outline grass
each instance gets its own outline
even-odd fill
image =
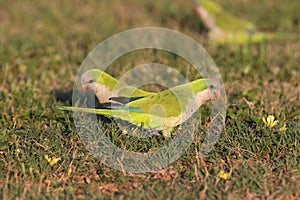
[[[227,4],[219,0],[230,12],[250,20],[263,30],[294,32],[298,37],[281,41],[267,41],[264,46],[252,45],[243,48],[230,45],[219,47],[212,45],[208,42],[205,30],[199,18],[191,12],[191,2],[181,0],[175,1],[164,0],[154,3],[135,0],[125,1],[62,1],[17,1],[11,2],[1,1],[0,6],[0,138],[0,194],[2,199],[98,199],[142,199],[193,199],[197,198],[224,199],[300,199],[300,125],[299,120],[300,114],[299,59],[300,45],[299,36],[300,24],[299,1],[293,0],[289,2],[267,0],[250,2],[235,0]],[[177,30],[192,37],[206,48],[220,69],[226,88],[228,101],[225,131],[210,154],[204,158],[197,157],[198,138],[181,158],[166,168],[156,173],[131,174],[109,168],[91,156],[84,146],[76,130],[71,113],[57,110],[55,105],[70,105],[72,89],[78,67],[89,52],[100,42],[114,34],[131,28],[145,26],[159,26]],[[156,62],[173,66],[192,80],[196,78],[188,64],[179,58],[163,52],[139,51],[125,56],[112,63],[108,71],[117,77],[132,67],[146,62]],[[165,139],[160,137],[152,138],[148,141],[133,141],[116,130],[115,123],[104,123],[108,137],[117,144],[132,150],[144,151],[166,143]],[[280,122],[272,128],[268,127],[262,122],[262,118],[272,114]],[[45,159],[45,155],[62,160],[52,165]],[[218,176],[221,169],[230,174],[228,179],[223,179]],[[286,131],[278,130],[286,123]]]

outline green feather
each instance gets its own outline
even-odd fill
[[[254,24],[245,20],[236,17],[225,11],[220,5],[215,2],[211,0],[201,0],[201,4],[214,18],[217,25],[224,30],[232,32],[249,31],[256,31],[256,28]]]

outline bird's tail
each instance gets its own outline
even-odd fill
[[[131,120],[131,115],[139,115],[143,117],[147,116],[147,113],[145,113],[139,108],[129,106],[125,105],[113,105],[112,107],[108,108],[99,108],[101,109],[95,108],[90,108],[78,107],[60,106],[56,106],[57,109],[68,111],[75,111],[87,113],[91,113],[99,115],[104,115],[108,117],[113,117],[129,121]]]
[[[78,111],[87,113],[91,113],[103,115],[112,116],[112,110],[110,109],[101,109],[89,108],[77,107],[61,106],[56,106],[57,109],[68,111]]]
[[[71,111],[75,111],[89,113],[100,115],[104,115],[108,117],[110,117],[117,118],[122,120],[127,121],[137,126],[141,127],[145,124],[147,125],[149,122],[149,115],[150,114],[135,110],[133,111],[130,110],[131,106],[127,106],[117,109],[101,109],[89,108],[77,107],[61,106],[57,106],[55,107],[61,110]]]
[[[265,36],[266,34],[266,39],[277,40],[281,40],[288,39],[292,38],[292,34],[290,33],[280,32],[276,32],[272,33],[264,32]]]

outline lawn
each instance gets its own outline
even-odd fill
[[[218,0],[229,12],[255,23],[261,30],[293,33],[294,37],[276,41],[267,41],[260,44],[249,44],[242,46],[230,44],[220,46],[212,44],[207,38],[207,31],[198,16],[192,12],[192,1],[179,0],[145,1],[132,0],[126,1],[98,1],[94,0],[82,1],[57,1],[17,0],[0,2],[0,151],[0,199],[177,199],[300,199],[300,64],[300,1],[258,0],[249,1],[235,0],[228,2]],[[199,157],[199,146],[203,131],[199,129],[194,142],[180,158],[164,169],[157,172],[131,173],[110,168],[92,156],[85,147],[76,129],[72,113],[58,110],[57,105],[72,105],[72,91],[79,67],[86,56],[98,44],[112,35],[129,29],[148,26],[163,27],[178,31],[191,37],[205,48],[219,68],[225,87],[227,98],[225,128],[214,148],[206,157]],[[124,55],[112,63],[106,71],[118,78],[132,67],[145,63],[159,63],[174,67],[190,80],[198,78],[190,64],[178,56],[165,52],[144,49]],[[137,140],[122,133],[110,119],[100,119],[108,137],[113,143],[132,151],[150,151],[169,142],[168,139],[158,136],[146,139]],[[262,120],[272,115],[279,122],[271,127]],[[199,110],[205,114],[210,108],[206,106]],[[210,122],[208,118],[202,121],[204,127]],[[152,90],[158,90],[157,86],[152,85]]]

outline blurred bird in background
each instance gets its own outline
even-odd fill
[[[220,44],[234,43],[239,44],[254,43],[258,43],[262,42],[266,40],[275,39],[283,39],[287,38],[287,33],[268,33],[259,31],[254,24],[250,22],[237,17],[232,15],[222,8],[219,4],[212,0],[194,0],[194,5],[193,9],[196,14],[199,15],[204,24],[209,31],[209,39],[215,43]]]

